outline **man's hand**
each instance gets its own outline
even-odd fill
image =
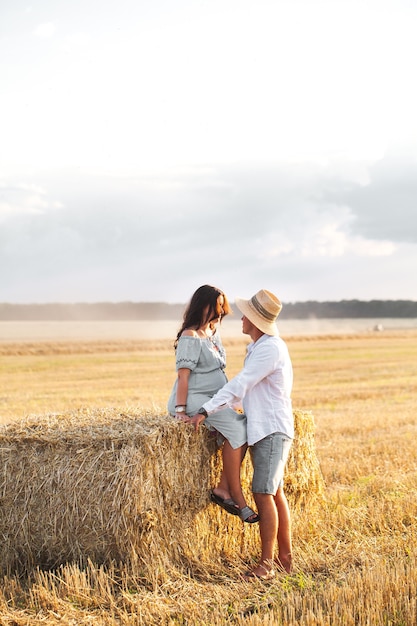
[[[192,417],[188,416],[185,416],[181,418],[184,422],[189,424],[193,426],[195,431],[197,432],[198,430],[199,425],[205,420],[206,416],[200,413],[196,414]]]

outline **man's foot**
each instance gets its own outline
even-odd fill
[[[278,570],[286,573],[289,574],[292,572],[292,556],[293,555],[290,554],[286,555],[278,556],[275,560],[275,564]]]
[[[271,580],[275,575],[275,569],[266,565],[260,564],[252,570],[245,572],[243,577],[248,583],[257,579],[260,580]]]

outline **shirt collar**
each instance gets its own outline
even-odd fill
[[[247,354],[249,354],[254,348],[256,346],[262,343],[266,340],[272,336],[265,334],[263,334],[256,342],[252,342],[249,344],[248,345],[247,350]]]

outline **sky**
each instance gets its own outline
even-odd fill
[[[283,302],[417,299],[417,90],[415,78],[417,2],[411,0],[74,0],[3,0],[0,7],[0,303],[133,301],[185,303],[199,285],[209,283],[223,289],[232,302],[236,296],[249,298],[261,288],[272,290]]]

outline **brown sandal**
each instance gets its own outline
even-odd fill
[[[256,574],[252,571],[247,571],[243,576],[246,581],[261,580],[266,580],[264,581],[270,580],[274,578],[276,573],[275,569],[271,568],[269,571],[265,566],[261,565],[257,566],[261,568],[266,571],[264,575],[260,574]]]

